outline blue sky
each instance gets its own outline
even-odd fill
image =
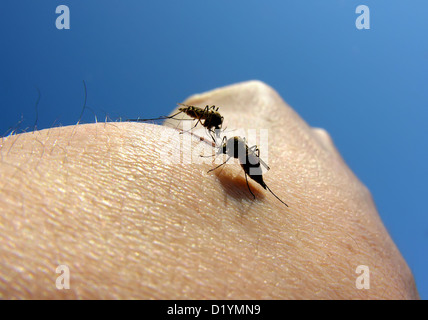
[[[38,107],[38,128],[75,124],[79,117],[84,97],[83,80],[87,81],[88,104],[102,121],[107,115],[111,118],[152,117],[168,114],[177,102],[192,94],[246,80],[259,79],[274,87],[280,94],[310,125],[327,129],[350,167],[372,192],[382,219],[415,275],[421,298],[428,299],[428,215],[424,199],[427,194],[428,164],[428,88],[428,0],[391,1],[385,0],[355,1],[351,0],[261,1],[249,0],[183,1],[104,1],[98,0],[76,1],[20,1],[3,0],[0,5],[0,39],[2,43],[0,65],[0,135],[5,134],[22,120],[18,129],[33,128],[36,117],[35,106],[40,89],[41,97]],[[71,30],[57,30],[55,9],[59,4],[70,7]],[[370,30],[357,30],[355,8],[363,4],[370,8]],[[93,122],[94,115],[86,111],[83,122]]]

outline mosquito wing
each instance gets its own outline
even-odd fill
[[[260,158],[258,152],[259,154],[259,149],[256,147],[251,147],[253,148],[249,148],[248,150],[252,155],[253,156],[257,158],[260,163],[267,171],[270,170],[270,167]]]
[[[260,157],[259,159],[260,163],[267,169],[265,170],[270,170],[270,168]]]

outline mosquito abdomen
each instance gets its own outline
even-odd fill
[[[253,180],[263,187],[266,190],[267,187],[263,179],[263,176],[260,174],[250,174],[251,167],[246,164],[241,164],[241,166],[246,174]]]
[[[189,107],[185,108],[179,108],[179,110],[184,112],[185,113],[190,117],[195,118],[193,119],[197,119],[199,118],[204,119],[206,116],[203,111],[203,110],[198,109],[195,107]]]

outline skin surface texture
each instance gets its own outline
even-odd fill
[[[411,272],[381,221],[370,193],[345,164],[326,131],[309,127],[269,86],[257,81],[250,81],[193,96],[183,103],[197,106],[216,105],[224,118],[224,134],[235,136],[241,128],[268,132],[268,150],[263,149],[271,169],[262,176],[267,185],[288,204],[288,208],[253,181],[248,180],[256,199],[249,193],[241,166],[235,160],[208,175],[208,170],[221,163],[222,158],[200,158],[200,154],[209,155],[215,151],[211,145],[212,140],[204,128],[179,135],[176,126],[191,122],[170,120],[163,126],[146,123],[101,123],[55,128],[6,137],[1,140],[0,177],[0,298],[7,299],[130,299],[417,299],[418,295]],[[356,289],[357,269],[361,264],[370,268],[370,289]],[[59,290],[56,286],[59,265],[67,266],[70,273],[70,290]],[[197,136],[207,139],[201,142]]]

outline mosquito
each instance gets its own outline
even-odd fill
[[[181,107],[177,108],[180,111],[170,116],[162,116],[158,118],[150,119],[129,119],[126,121],[140,122],[169,119],[180,120],[197,120],[196,124],[192,127],[189,131],[195,128],[199,123],[207,129],[215,144],[217,145],[215,136],[219,137],[219,131],[221,130],[224,118],[218,111],[219,108],[214,105],[210,106],[208,105],[204,108],[178,103]],[[186,114],[193,119],[180,119],[175,117],[182,113]]]
[[[210,170],[207,172],[209,173],[219,168],[228,162],[232,157],[238,159],[242,168],[243,168],[245,175],[247,186],[254,199],[256,198],[249,185],[247,176],[248,176],[263,187],[266,191],[266,189],[282,203],[288,207],[288,205],[277,196],[266,184],[263,179],[261,165],[268,170],[271,168],[260,158],[260,151],[256,145],[249,147],[248,146],[245,138],[241,138],[237,136],[228,139],[225,135],[216,155],[226,154],[228,157],[225,162]]]

